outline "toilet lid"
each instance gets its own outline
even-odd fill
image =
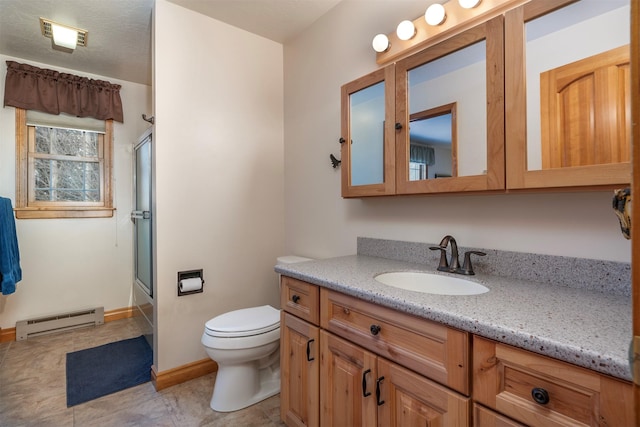
[[[264,306],[242,309],[229,312],[215,317],[207,322],[206,321],[205,330],[208,335],[222,337],[238,337],[256,335],[268,332],[280,327],[280,311],[269,305]]]

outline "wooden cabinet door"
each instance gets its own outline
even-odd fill
[[[378,196],[395,194],[395,85],[395,66],[392,64],[346,84],[341,87],[341,177],[342,183],[341,188],[342,198],[357,197]]]
[[[315,427],[319,426],[319,328],[308,323],[288,313],[282,312],[281,317],[281,419],[289,426],[304,426]]]
[[[376,395],[375,390],[377,377],[376,357],[373,353],[326,332],[321,330],[321,375],[320,386],[321,418],[323,427],[364,426],[376,426]]]
[[[470,399],[456,393],[417,374],[379,357],[378,362],[379,390],[378,425],[383,426],[399,427],[426,426],[430,427],[441,426],[467,426],[470,422]]]

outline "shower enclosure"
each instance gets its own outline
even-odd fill
[[[133,222],[134,244],[134,277],[133,292],[135,309],[139,311],[136,316],[142,323],[145,336],[153,349],[153,326],[154,318],[153,314],[154,300],[152,241],[152,146],[153,128],[149,128],[140,138],[134,149],[134,209],[130,216]]]

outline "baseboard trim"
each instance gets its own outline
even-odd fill
[[[129,318],[135,317],[140,315],[140,312],[134,307],[126,307],[124,308],[117,309],[106,311],[104,313],[104,321],[107,322]]]
[[[218,366],[216,362],[210,359],[203,359],[201,360],[161,372],[156,372],[156,365],[152,366],[152,371],[151,373],[153,385],[157,391],[206,375],[218,371]]]
[[[104,313],[104,321],[109,322],[126,318],[136,317],[134,316],[140,315],[135,309],[135,307],[127,307],[123,308],[106,311]],[[15,326],[11,328],[0,328],[0,343],[14,341],[16,340],[16,331]]]
[[[16,340],[16,332],[15,327],[11,328],[4,328],[0,329],[0,343],[14,341]]]

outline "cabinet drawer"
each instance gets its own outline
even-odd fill
[[[468,333],[456,330],[436,323],[323,288],[321,292],[321,327],[427,377],[469,396],[469,381],[470,359],[469,353],[470,337]]]
[[[319,325],[319,290],[318,286],[285,276],[281,276],[281,308],[285,311],[316,325]]]
[[[525,427],[524,425],[510,419],[478,404],[473,404],[473,423],[474,427]]]
[[[478,402],[523,423],[533,426],[563,426],[567,425],[604,426],[633,426],[633,408],[631,384],[605,376],[589,370],[510,346],[474,336],[473,384],[473,399]]]

